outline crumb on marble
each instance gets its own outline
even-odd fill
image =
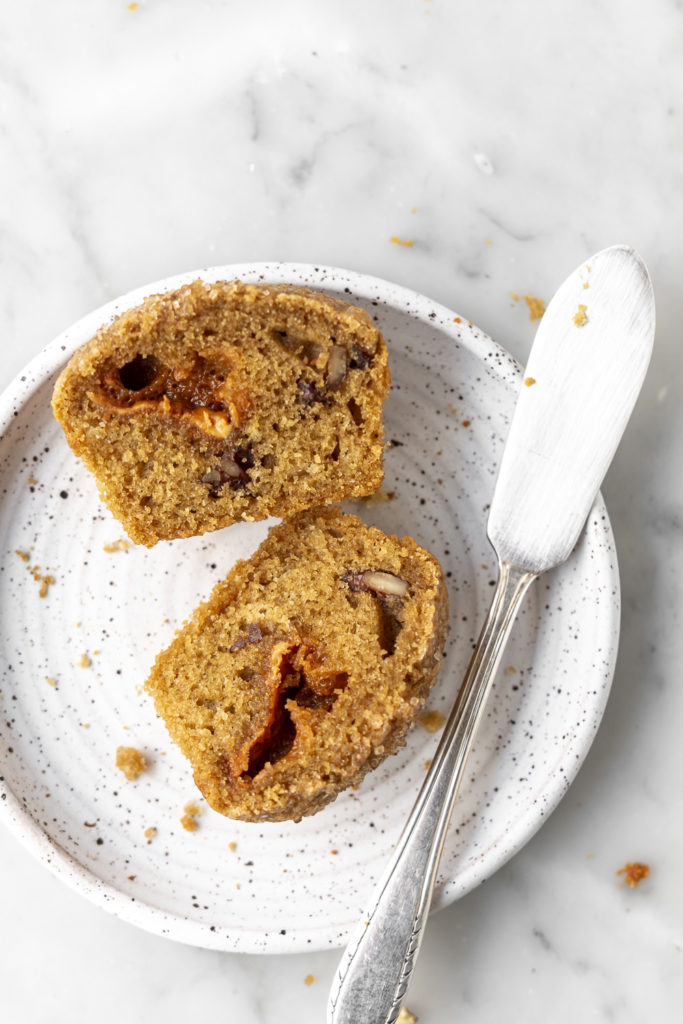
[[[304,982],[307,986],[311,986],[315,981],[316,980],[314,975],[310,974],[309,974],[304,978]]]
[[[230,852],[234,852],[236,850],[237,846],[237,845],[235,841],[231,841],[228,845],[228,850],[229,848]]]
[[[624,882],[632,888],[633,888],[642,880],[648,877],[650,873],[649,865],[639,862],[627,862],[622,868],[617,871],[617,875],[624,875]]]
[[[336,849],[331,849],[330,853],[332,854],[330,855],[338,855],[338,850]]]
[[[546,310],[544,301],[530,295],[526,295],[522,297],[527,304],[530,316],[529,317],[530,321],[534,321],[542,318]]]
[[[471,420],[467,419],[466,419],[462,421],[462,426],[465,427],[469,427],[471,424]]]
[[[418,1017],[409,1011],[406,1007],[402,1007],[395,1024],[417,1024],[418,1020]]]
[[[431,767],[432,763],[432,759],[428,759],[424,761],[424,769],[427,773]]]
[[[445,716],[439,710],[428,710],[423,712],[419,716],[419,722],[425,730],[431,733],[439,731],[445,723]]]
[[[144,836],[149,842],[156,836],[158,831],[156,827],[151,826],[144,831]]]
[[[588,319],[586,313],[588,307],[584,304],[578,304],[577,312],[573,315],[573,323],[577,326],[584,326]]]
[[[48,684],[52,687],[56,687],[57,683],[56,679],[55,678],[50,676],[46,676],[45,679]]]
[[[516,675],[517,673],[517,669],[513,666],[509,665],[506,669],[506,673],[509,675]]]
[[[583,288],[586,289],[587,289],[590,287],[590,283],[588,282],[584,282],[583,284]]]
[[[145,757],[137,748],[124,746],[119,746],[116,751],[116,767],[120,769],[128,780],[133,781],[141,774],[146,771],[148,766]]]
[[[132,546],[131,542],[125,539],[120,539],[110,543],[103,545],[103,550],[108,553],[114,553],[120,551],[126,551]]]
[[[402,239],[398,236],[391,236],[390,242],[396,245],[408,248],[413,246],[413,240],[409,239]]]
[[[29,561],[30,556],[29,552],[20,549],[16,549],[15,553],[25,562]]]
[[[91,667],[92,663],[91,659],[87,653],[83,653],[77,663],[77,667],[84,668]]]
[[[189,832],[195,832],[198,828],[198,824],[195,819],[201,812],[201,807],[192,800],[185,805],[183,817],[180,819],[183,828]]]
[[[534,385],[536,382],[535,378],[531,377],[525,377],[524,382],[525,386],[529,387]]]

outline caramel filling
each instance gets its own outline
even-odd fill
[[[282,759],[292,748],[296,735],[296,718],[298,709],[306,709],[310,712],[331,710],[339,692],[347,686],[348,674],[329,663],[326,654],[311,642],[290,638],[272,642],[264,657],[265,672],[259,680],[254,679],[252,685],[261,690],[264,713],[259,726],[236,748],[231,757],[225,759],[224,767],[227,777],[235,781],[253,779],[268,763],[273,764]]]
[[[248,403],[247,394],[235,388],[225,368],[199,355],[186,365],[173,368],[167,366],[154,356],[137,355],[134,359],[119,368],[110,360],[103,368],[93,396],[97,402],[118,415],[125,416],[151,412],[161,416],[173,418],[215,439],[225,440],[242,419]]]

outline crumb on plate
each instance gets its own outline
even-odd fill
[[[399,1015],[396,1021],[396,1024],[417,1024],[418,1018],[404,1007],[402,1007]]]
[[[577,326],[584,326],[588,319],[586,313],[588,307],[584,304],[578,304],[577,312],[573,315],[573,323]]]
[[[126,551],[132,546],[131,542],[125,539],[120,539],[111,543],[103,545],[103,550],[108,553],[112,553],[120,551]]]
[[[183,817],[180,820],[184,829],[189,832],[197,831],[198,825],[195,819],[201,812],[201,807],[192,800],[185,805]]]
[[[133,781],[146,770],[148,766],[145,757],[137,748],[124,746],[119,746],[116,751],[116,767],[120,769],[128,780]]]
[[[445,723],[445,716],[439,710],[428,710],[423,712],[419,716],[419,721],[425,730],[432,733],[439,731]]]

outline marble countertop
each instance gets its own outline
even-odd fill
[[[678,678],[683,657],[683,364],[680,358],[683,154],[683,7],[674,0],[651,3],[575,0],[549,6],[539,0],[477,4],[443,0],[347,0],[240,3],[223,0],[63,1],[57,5],[30,0],[5,7],[0,41],[1,247],[0,313],[2,386],[59,331],[98,305],[140,284],[195,267],[253,260],[320,262],[389,278],[455,308],[524,361],[535,333],[527,305],[510,294],[548,298],[567,273],[591,253],[616,241],[635,245],[649,265],[657,297],[658,327],[654,359],[640,402],[604,487],[618,547],[623,593],[622,639],[613,690],[602,725],[579,777],[547,824],[517,856],[479,889],[432,918],[407,1004],[423,1024],[598,1021],[632,1024],[679,1021],[683,995],[683,745],[683,689]],[[0,832],[0,986],[3,1020],[28,1024],[113,1024],[125,1019],[179,1024],[189,1018],[253,1024],[311,1024],[322,1020],[337,953],[258,957],[197,950],[137,930],[84,901],[46,873],[3,828]],[[651,875],[632,890],[616,873],[628,861],[647,862]]]

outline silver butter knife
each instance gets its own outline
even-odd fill
[[[644,379],[652,351],[655,318],[653,291],[646,267],[634,249],[616,245],[595,255],[571,274],[552,299],[537,331],[504,451],[488,520],[488,536],[498,558],[499,576],[492,603],[465,678],[420,793],[385,872],[357,929],[352,935],[339,966],[328,1004],[328,1024],[395,1024],[419,951],[450,816],[478,722],[523,596],[536,576],[565,562],[575,546],[628,421]]]

